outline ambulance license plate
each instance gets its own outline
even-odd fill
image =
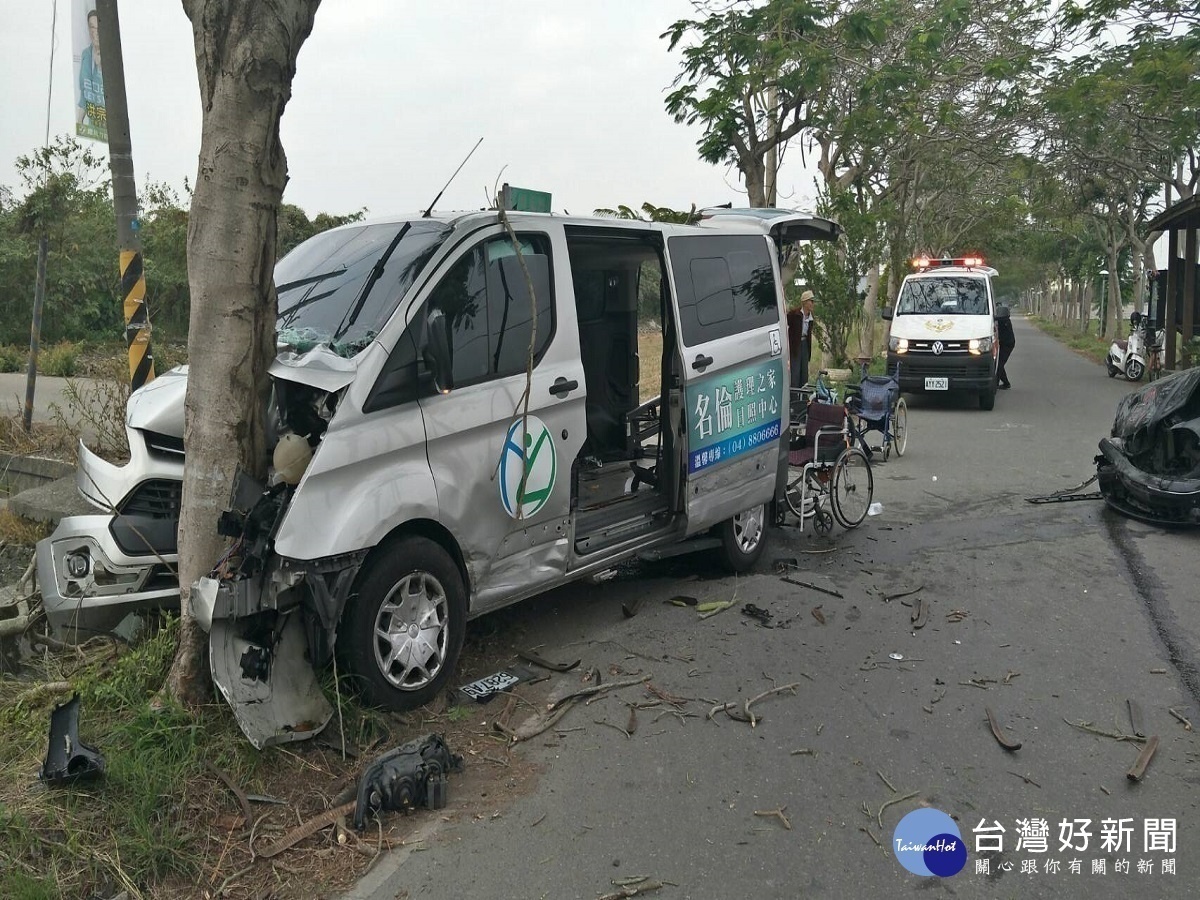
[[[926,377],[924,383],[925,390],[931,390],[945,391],[949,389],[948,378],[944,377]]]

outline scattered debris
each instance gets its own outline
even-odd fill
[[[902,661],[904,658],[903,654],[897,652],[889,653],[889,658],[895,661]]]
[[[49,785],[59,786],[94,778],[103,774],[105,770],[105,758],[94,748],[80,742],[78,735],[79,695],[75,694],[70,700],[56,706],[51,714],[48,751],[38,778]]]
[[[279,840],[262,850],[253,850],[253,832],[251,836],[251,853],[253,858],[273,858],[306,838],[331,825],[335,824],[345,815],[355,810],[357,802],[353,800],[319,814],[286,833]]]
[[[884,602],[888,602],[918,593],[920,591],[925,587],[923,583],[918,587],[892,594],[885,594],[883,597]]]
[[[961,622],[968,617],[968,613],[965,610],[957,609],[946,614],[945,618],[946,618],[948,622],[955,623]]]
[[[627,739],[631,739],[632,735],[624,728],[620,726],[604,720],[593,720],[594,724],[606,726],[622,733]]]
[[[805,755],[815,757],[817,756],[817,750],[810,748],[801,748],[796,750],[791,751],[790,755],[795,756]]]
[[[602,683],[602,675],[598,666],[592,666],[581,676],[581,682],[586,684],[599,685]]]
[[[1127,741],[1140,743],[1146,740],[1143,736],[1106,731],[1096,728],[1089,722],[1072,722],[1064,717],[1063,721],[1070,726],[1098,736],[1108,737],[1120,741]]]
[[[1131,699],[1127,699],[1127,709],[1133,734],[1144,738],[1145,734],[1141,709],[1137,702]]]
[[[910,622],[914,630],[918,630],[922,628],[927,624],[928,612],[928,605],[923,598],[918,597],[914,603],[912,612],[910,616]]]
[[[713,706],[707,715],[708,720],[713,720],[717,713],[724,712],[732,719],[749,723],[753,729],[759,720],[750,708],[753,704],[772,695],[790,691],[794,696],[801,683],[795,682],[790,684],[770,689],[748,699],[741,705],[735,702],[719,703]]]
[[[973,686],[984,690],[988,689],[989,683],[995,683],[994,680],[976,679],[973,678],[966,681],[960,681],[958,685],[965,686]]]
[[[816,606],[811,611],[812,616],[822,625],[826,624],[826,619],[822,611],[822,606]]]
[[[630,712],[625,731],[631,736],[636,732],[638,727],[637,712],[637,705],[630,705]]]
[[[723,601],[714,601],[700,604],[695,607],[700,619],[706,619],[720,613],[734,605],[734,601],[729,600]]]
[[[463,771],[463,758],[451,752],[441,735],[429,734],[410,741],[384,754],[368,765],[359,778],[353,824],[356,831],[363,831],[368,814],[382,810],[407,810],[418,806],[430,809],[444,809],[448,799],[448,773]]]
[[[787,808],[786,805],[772,810],[755,810],[754,815],[758,817],[774,817],[778,818],[787,830],[792,830],[791,824],[785,814]]]
[[[746,616],[757,620],[761,627],[772,628],[771,622],[773,615],[770,611],[759,607],[752,603],[745,603],[741,608],[741,613]]]
[[[1025,783],[1040,788],[1042,786],[1027,775],[1023,775],[1019,773],[1010,771],[1009,774],[1022,779]]]
[[[698,606],[699,602],[697,598],[691,596],[679,595],[670,598],[663,602],[682,607],[694,607]]]
[[[1009,670],[1001,682],[1005,685],[1011,684],[1012,679],[1021,675],[1021,673],[1015,671]]]
[[[876,501],[870,504],[868,508],[868,516],[877,516],[883,513],[883,503]]]
[[[882,845],[879,840],[867,827],[860,826],[859,829],[862,832],[866,833],[875,844],[878,848],[879,846],[882,850]]]
[[[808,582],[784,576],[781,580],[790,584],[803,587],[844,600],[844,596],[838,591],[818,586]]]
[[[580,658],[570,663],[555,663],[547,661],[535,652],[531,650],[519,650],[516,655],[525,661],[554,672],[567,672],[577,668],[581,663]]]
[[[877,770],[877,775],[883,782],[893,793],[897,793],[897,789],[892,784],[883,774],[880,770]]]
[[[250,828],[255,821],[248,797],[230,776],[211,763],[206,761],[204,766],[213,774],[232,792],[239,803],[243,815],[245,828]]]
[[[942,687],[940,694],[936,694],[930,701],[930,705],[936,704],[942,700],[946,695],[946,688]]]
[[[1159,736],[1155,735],[1149,738],[1139,754],[1134,764],[1126,774],[1128,779],[1132,781],[1140,781],[1144,775],[1147,768],[1157,749],[1159,742]]]
[[[653,880],[645,880],[619,887],[617,891],[602,895],[596,900],[620,900],[660,890],[664,886],[664,882]]]
[[[641,594],[633,599],[622,604],[622,613],[624,618],[632,618],[638,613],[645,600],[646,594]]]
[[[1183,715],[1173,708],[1169,708],[1167,712],[1184,725],[1184,730],[1190,732],[1193,730],[1192,723]]]
[[[800,568],[799,561],[796,557],[789,558],[778,558],[773,561],[772,567],[776,575],[786,575],[788,571]]]
[[[919,795],[920,791],[915,791],[902,797],[891,799],[882,804],[877,815],[877,820],[880,828],[883,829],[882,817],[884,810],[891,806],[914,798]]]
[[[1015,751],[1021,748],[1023,742],[1010,740],[1004,733],[995,715],[990,707],[985,707],[985,713],[993,735],[998,743],[1005,749],[1009,751]]]

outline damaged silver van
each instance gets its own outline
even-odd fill
[[[332,714],[313,673],[335,659],[372,703],[401,710],[426,702],[447,684],[456,666],[467,620],[576,579],[602,573],[624,559],[690,540],[716,551],[730,568],[743,571],[758,559],[786,470],[788,371],[780,261],[795,241],[835,240],[841,229],[827,220],[786,210],[708,210],[695,226],[508,211],[427,215],[351,224],[314,236],[278,263],[278,358],[273,365],[269,444],[275,448],[268,484],[239,477],[229,511],[214,527],[234,540],[229,552],[193,590],[195,613],[209,631],[213,678],[256,747],[303,738],[320,731]],[[131,460],[117,467],[81,448],[78,489],[101,513],[66,519],[38,548],[38,566],[50,624],[79,631],[109,628],[133,609],[177,601],[175,536],[186,455],[182,440],[186,368],[167,373],[131,397],[127,418]]]

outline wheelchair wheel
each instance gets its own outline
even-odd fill
[[[866,518],[873,494],[873,477],[870,462],[862,451],[854,446],[842,452],[835,465],[832,477],[831,504],[834,517],[844,528],[851,529],[857,527]]]
[[[834,524],[834,520],[831,514],[822,507],[817,506],[814,511],[813,527],[816,533],[822,535],[827,535],[831,533]]]
[[[897,456],[903,456],[906,450],[907,438],[907,406],[904,399],[900,398],[897,403],[893,414],[891,423],[892,443],[894,444]]]
[[[803,522],[804,516],[804,511],[802,507],[802,502],[805,468],[797,466],[788,466],[787,484],[785,496],[788,506],[794,515]],[[815,501],[815,497],[809,492],[811,514],[811,504]]]

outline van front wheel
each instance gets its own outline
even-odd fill
[[[441,546],[427,538],[411,536],[381,548],[360,575],[357,590],[348,602],[337,642],[339,659],[355,680],[365,700],[373,705],[401,711],[424,705],[446,686],[455,669],[464,640],[467,606],[462,578],[453,560]]]
[[[734,572],[740,573],[749,570],[763,553],[766,544],[767,510],[764,504],[735,515],[718,526],[723,563]]]

